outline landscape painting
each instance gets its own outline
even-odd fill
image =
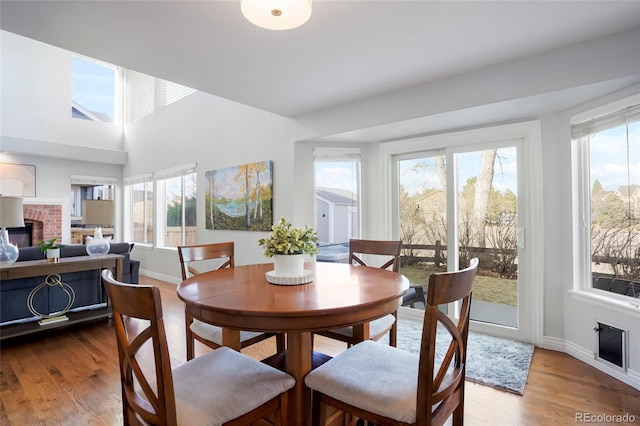
[[[229,230],[270,231],[273,223],[273,188],[272,184],[273,166],[273,161],[264,161],[205,172],[206,220],[206,229]]]

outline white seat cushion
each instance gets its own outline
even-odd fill
[[[374,320],[370,322],[370,334],[369,339],[376,339],[380,337],[389,330],[395,321],[395,315],[390,314],[381,318]],[[344,335],[349,337],[353,337],[353,328],[352,326],[329,330],[332,332]]]
[[[409,353],[387,345],[368,340],[353,346],[311,372],[305,378],[306,385],[336,399],[359,408],[403,422],[414,423],[416,419],[417,385],[419,358],[417,354]]]
[[[196,319],[195,318],[190,326],[190,330],[195,334],[205,339],[222,346],[222,328],[217,326],[206,323]],[[245,341],[263,334],[262,332],[240,331],[240,338],[241,342]]]
[[[189,425],[219,425],[236,418],[272,399],[295,385],[295,379],[289,375],[228,348],[222,347],[183,364],[173,370],[174,387],[178,424]]]

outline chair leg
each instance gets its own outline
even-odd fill
[[[287,424],[288,406],[288,396],[287,391],[280,396],[280,407],[278,411],[275,416],[275,426],[292,426]]]
[[[326,416],[326,411],[327,407],[322,404],[321,398],[319,393],[313,390],[312,397],[312,426],[325,426],[327,421]]]
[[[453,414],[452,426],[463,426],[464,422],[464,408],[465,394],[464,379],[459,388],[460,395],[459,397],[460,399],[456,408],[454,409]],[[463,375],[463,379],[466,375],[466,371]]]
[[[393,313],[395,320],[389,332],[389,345],[393,347],[397,347],[397,321],[398,323],[397,315],[397,311]]]
[[[459,404],[457,408],[454,410],[453,415],[452,426],[463,426],[464,420],[464,406],[463,404]]]
[[[284,352],[286,348],[285,341],[285,334],[283,333],[279,333],[275,335],[276,339],[277,353],[279,353]]]
[[[186,339],[186,360],[188,361],[194,358],[195,347],[193,334],[190,328],[190,326],[193,321],[192,316],[185,309],[185,317],[186,333],[185,331]]]

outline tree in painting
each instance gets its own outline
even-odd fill
[[[208,171],[205,173],[206,185],[206,229],[212,229],[269,231],[273,222],[272,207],[272,161],[264,161],[221,169]]]

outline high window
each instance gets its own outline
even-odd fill
[[[579,195],[574,201],[574,221],[579,241],[581,260],[578,273],[580,288],[588,288],[615,298],[640,297],[640,95],[630,99],[573,117],[571,127],[574,152],[574,162],[577,166],[574,185]]]
[[[196,91],[196,90],[182,85],[133,71],[127,69],[126,74],[126,122],[129,123],[136,121],[161,109],[175,102]]]
[[[196,209],[197,211],[196,190],[197,177],[195,164],[158,172],[156,184],[157,193],[156,197],[158,204],[156,217],[158,225],[157,246],[174,247],[181,245],[191,245],[196,244],[197,236]]]
[[[72,56],[72,91],[71,95],[72,103],[71,107],[72,117],[101,122],[114,123],[116,111],[116,67],[91,60]]]

